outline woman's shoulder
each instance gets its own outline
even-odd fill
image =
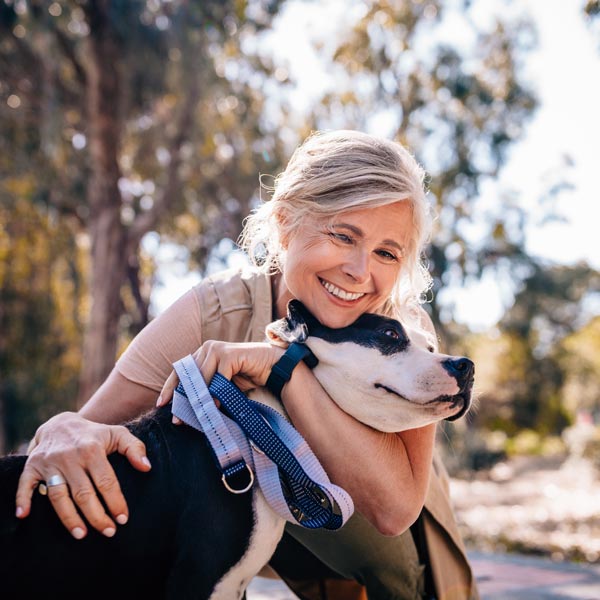
[[[200,320],[204,339],[218,339],[232,341],[263,341],[265,337],[265,328],[272,320],[272,304],[271,279],[269,275],[251,266],[245,266],[241,268],[225,270],[208,276],[192,290],[196,305],[196,313]]]
[[[270,282],[270,276],[251,266],[247,265],[242,267],[224,270],[207,276],[192,289],[204,312],[207,311],[211,312],[211,308],[223,314],[234,311],[247,309],[271,299]]]

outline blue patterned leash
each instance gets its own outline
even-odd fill
[[[217,372],[208,389],[192,357],[188,356],[174,364],[180,381],[174,395],[172,414],[205,434],[221,471],[224,485],[234,493],[243,493],[252,487],[254,471],[267,501],[282,518],[309,528],[339,529],[353,513],[352,499],[343,489],[331,483],[324,470],[304,439],[279,412],[261,403],[250,400],[231,382]],[[218,398],[226,415],[217,409],[212,397]]]

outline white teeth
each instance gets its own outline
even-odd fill
[[[347,292],[339,288],[328,282],[321,280],[321,282],[325,289],[333,295],[347,301],[351,301],[360,298],[366,294],[362,293],[353,293]]]

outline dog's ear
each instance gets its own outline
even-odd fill
[[[310,331],[320,324],[319,322],[305,306],[301,301],[294,299],[288,302],[287,308],[288,318],[294,323],[304,323]]]
[[[271,343],[278,345],[286,346],[293,342],[303,343],[308,336],[309,326],[309,322],[314,319],[301,302],[297,300],[292,300],[288,303],[287,310],[288,314],[286,318],[280,319],[268,325],[266,329],[266,333],[268,338]]]

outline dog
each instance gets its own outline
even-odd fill
[[[144,442],[154,469],[146,474],[132,469],[124,457],[116,453],[109,457],[130,508],[130,521],[111,539],[93,530],[82,540],[76,541],[61,524],[47,497],[35,493],[30,516],[22,521],[14,516],[14,498],[19,477],[27,457],[11,456],[0,459],[0,589],[4,598],[58,598],[117,599],[146,598],[231,600],[244,597],[249,580],[269,561],[283,533],[284,521],[270,509],[256,485],[249,494],[230,494],[221,483],[210,451],[199,433],[190,428],[173,426],[169,407],[164,407],[128,424],[129,429]],[[291,301],[287,317],[269,325],[266,336],[274,343],[285,345],[295,341],[307,344],[319,361],[313,372],[332,399],[345,411],[367,425],[386,432],[396,432],[445,419],[457,419],[469,410],[475,365],[467,358],[438,354],[432,345],[425,346],[425,336],[408,330],[395,319],[365,313],[351,326],[334,330],[319,323],[299,301]],[[273,405],[277,403],[265,389],[255,390],[251,397]]]

